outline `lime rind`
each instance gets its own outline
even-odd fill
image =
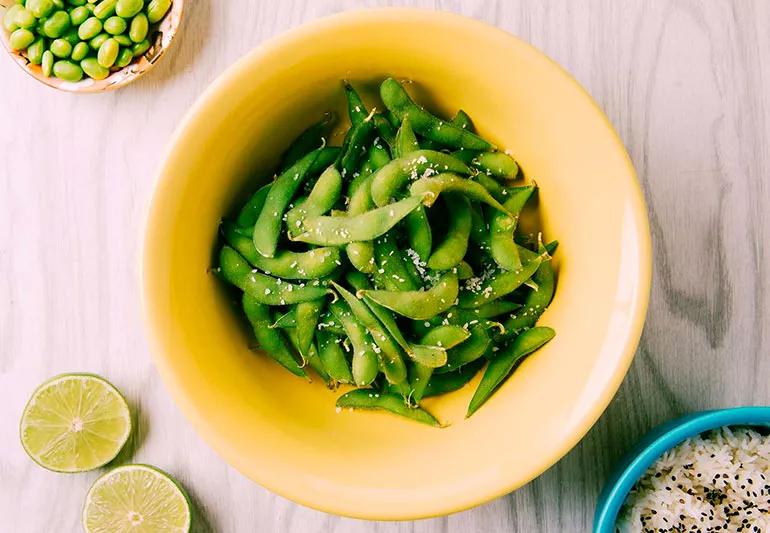
[[[20,423],[20,436],[22,447],[31,459],[40,466],[49,470],[62,473],[74,473],[83,472],[104,466],[115,458],[128,440],[132,430],[132,424],[129,407],[124,397],[116,387],[100,376],[88,373],[68,373],[54,376],[36,388],[25,406]]]
[[[82,513],[82,523],[85,533],[110,533],[117,531],[181,533],[189,533],[192,522],[192,506],[187,492],[177,481],[165,472],[153,466],[142,464],[132,464],[115,468],[98,478],[88,491]]]

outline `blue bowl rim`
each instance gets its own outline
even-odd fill
[[[631,452],[626,455],[608,481],[600,496],[594,518],[593,533],[613,533],[617,516],[629,492],[636,482],[662,454],[689,438],[704,432],[724,426],[770,426],[770,406],[748,406],[696,412],[659,425],[646,434]]]

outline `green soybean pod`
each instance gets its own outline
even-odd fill
[[[551,340],[555,335],[555,331],[547,327],[534,327],[522,333],[514,339],[491,360],[470,402],[466,416],[469,417],[484,404],[497,388],[510,374],[516,364]]]
[[[145,54],[149,49],[151,45],[150,40],[146,39],[141,42],[134,44],[132,48],[133,57],[138,57]]]
[[[116,60],[120,50],[118,43],[113,38],[107,38],[99,48],[97,55],[97,58],[100,65],[105,68],[109,68],[113,66]]]
[[[509,270],[516,270],[522,266],[518,251],[518,247],[514,241],[514,236],[520,212],[534,191],[534,186],[529,186],[516,189],[509,199],[503,204],[510,214],[495,211],[490,214],[489,226],[490,230],[489,237],[490,251],[493,259],[500,267]]]
[[[355,384],[359,386],[365,386],[373,382],[379,371],[378,359],[374,348],[375,344],[371,336],[364,326],[354,317],[347,303],[343,299],[330,302],[329,307],[337,320],[341,323],[353,347],[352,370]]]
[[[463,343],[470,338],[471,334],[468,330],[458,325],[440,325],[426,332],[420,340],[420,344],[428,346],[433,346],[433,345],[447,349],[450,349]]]
[[[316,340],[319,356],[326,371],[332,379],[340,383],[344,383],[348,384],[353,383],[353,378],[349,364],[341,347],[339,338],[325,330],[320,330],[316,332]]]
[[[401,396],[397,394],[381,392],[365,389],[356,389],[345,394],[338,399],[336,403],[337,407],[342,409],[346,408],[372,410],[383,410],[409,419],[424,424],[435,427],[441,427],[440,422],[432,415],[427,411],[418,407],[411,407],[405,403]]]
[[[451,213],[445,237],[435,248],[429,257],[427,265],[430,269],[439,271],[448,270],[458,265],[466,254],[472,226],[472,218],[469,201],[465,196],[455,193],[451,193],[444,196],[446,206],[449,213]]]
[[[441,276],[434,286],[427,290],[413,291],[392,291],[374,290],[360,291],[365,295],[381,305],[403,316],[416,320],[427,320],[449,309],[454,303],[458,295],[459,286],[456,272],[450,271]]]
[[[69,15],[64,11],[55,11],[43,24],[42,30],[44,35],[53,39],[61,36],[70,28],[71,24]]]
[[[476,287],[462,292],[459,296],[459,307],[469,309],[479,307],[509,294],[526,282],[533,276],[543,261],[550,261],[549,255],[544,253],[527,262],[517,270],[509,271],[498,271]]]
[[[437,118],[415,103],[404,89],[401,84],[392,78],[388,78],[381,83],[380,94],[385,106],[399,118],[409,117],[410,121],[415,132],[429,139],[450,147],[484,150],[492,148],[490,143],[469,131]]]
[[[360,241],[370,241],[386,233],[412,211],[418,207],[422,201],[419,196],[412,196],[389,205],[371,210],[359,215],[342,217],[326,216],[318,216],[308,217],[303,221],[301,233],[293,237],[292,240],[325,246],[339,246]]]
[[[72,62],[65,60],[55,61],[53,68],[53,72],[56,77],[63,80],[71,82],[76,82],[82,79],[83,72],[80,66]]]
[[[452,124],[468,131],[475,132],[475,129],[472,120],[468,114],[464,110],[459,109],[456,114],[451,121]]]
[[[59,58],[64,59],[69,58],[72,52],[72,46],[67,40],[59,38],[54,40],[50,45],[50,49],[55,56]]]
[[[22,28],[31,29],[37,24],[37,20],[30,10],[23,8],[15,12],[14,21],[16,26]]]
[[[80,65],[84,72],[91,78],[97,80],[102,80],[108,77],[110,72],[108,68],[101,66],[96,58],[88,57],[81,60]]]
[[[289,329],[284,332],[290,343],[296,352],[298,352],[303,363],[313,369],[328,386],[332,387],[332,380],[326,371],[320,358],[316,347],[313,343],[311,337],[311,343],[303,351],[299,345],[298,342],[296,329]]]
[[[363,101],[358,93],[349,82],[345,80],[343,83],[344,90],[347,102],[348,114],[352,125],[360,124],[364,122],[368,116],[368,111]]]
[[[289,305],[301,302],[323,298],[329,291],[316,280],[314,283],[293,284],[268,275],[262,274],[251,268],[245,259],[233,249],[228,246],[223,246],[220,252],[220,272],[224,280],[252,295],[255,300],[268,305]]]
[[[81,40],[86,41],[90,40],[99,35],[103,27],[102,22],[96,17],[92,16],[85,20],[78,28],[78,35]]]
[[[434,369],[430,367],[422,365],[418,363],[411,363],[409,370],[409,385],[410,389],[409,396],[414,403],[419,403],[422,399],[425,391],[433,373]]]
[[[111,16],[115,13],[116,9],[117,0],[103,0],[94,6],[93,15],[102,20],[106,19]]]
[[[402,356],[401,348],[384,327],[364,301],[358,298],[339,284],[332,283],[337,292],[347,303],[352,313],[370,333],[379,349],[376,351],[387,380],[391,383],[401,383],[406,379],[407,371]]]
[[[301,354],[305,354],[310,349],[321,314],[325,306],[325,297],[320,299],[303,302],[296,304],[296,333],[297,347]]]
[[[85,6],[78,6],[73,9],[70,13],[71,23],[75,26],[79,26],[88,19],[91,13]]]
[[[3,16],[3,26],[6,31],[12,32],[19,28],[18,24],[16,22],[16,16],[20,11],[25,10],[24,6],[19,4],[14,4],[8,8],[5,12]]]
[[[101,33],[89,41],[89,46],[94,50],[98,51],[103,43],[110,38],[109,34],[105,33]]]
[[[129,32],[129,38],[135,43],[142,42],[147,37],[149,29],[149,24],[147,16],[143,13],[138,13],[131,21]]]
[[[147,6],[147,14],[149,22],[152,24],[159,22],[166,14],[170,8],[172,1],[170,0],[150,0]]]
[[[27,49],[35,40],[35,35],[30,31],[24,28],[20,28],[12,32],[9,39],[9,42],[12,49],[18,51]]]
[[[125,67],[130,64],[133,59],[133,54],[129,48],[121,48],[120,52],[114,66],[121,68]]]
[[[126,20],[120,17],[116,16],[111,16],[103,23],[104,31],[114,36],[119,35],[125,32],[128,26]],[[145,36],[138,40],[141,41]]]
[[[41,68],[44,76],[49,77],[52,75],[53,70],[54,58],[53,54],[50,50],[46,50],[42,55]]]
[[[54,3],[50,0],[26,0],[25,5],[26,9],[30,10],[35,17],[39,19],[47,16],[55,9]]]
[[[45,52],[45,42],[43,38],[39,38],[26,49],[26,55],[28,59],[32,64],[41,65],[43,53]]]
[[[81,61],[86,58],[89,52],[89,47],[87,43],[83,42],[78,42],[73,48],[71,55],[71,59],[77,61]],[[81,66],[82,69],[82,63]]]
[[[472,380],[479,371],[485,365],[485,361],[483,358],[475,361],[464,366],[458,371],[454,371],[441,374],[437,373],[433,375],[428,383],[423,395],[423,398],[439,395],[458,390]]]
[[[296,375],[302,377],[306,376],[305,372],[295,359],[288,347],[280,331],[269,328],[270,320],[270,314],[268,305],[263,305],[245,292],[242,298],[243,310],[251,325],[258,343],[268,356]]]
[[[118,16],[128,19],[133,17],[143,9],[144,5],[143,0],[118,0],[115,4],[115,11]]]

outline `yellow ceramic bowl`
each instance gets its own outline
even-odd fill
[[[603,113],[570,76],[534,48],[493,27],[451,14],[395,9],[346,13],[314,22],[271,40],[234,65],[207,90],[178,129],[161,170],[147,228],[144,262],[144,292],[148,322],[159,372],[184,413],[215,450],[245,475],[283,496],[326,512],[372,519],[411,519],[455,512],[505,494],[539,475],[575,445],[605,409],[629,366],[642,329],[650,284],[651,250],[643,197],[625,150]],[[462,417],[475,384],[456,393],[425,402],[449,428],[433,429],[388,414],[335,412],[336,393],[294,377],[267,358],[250,351],[251,338],[228,291],[210,272],[217,244],[218,223],[267,177],[291,139],[330,108],[343,108],[342,78],[368,89],[370,102],[380,80],[389,75],[413,80],[420,101],[449,117],[460,107],[470,113],[481,133],[511,151],[541,187],[539,199],[546,237],[559,239],[557,294],[541,322],[556,328],[557,338],[524,363],[485,406],[467,421]]]

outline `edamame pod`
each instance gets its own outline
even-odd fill
[[[441,427],[441,425],[435,417],[425,410],[421,408],[408,406],[399,395],[390,393],[381,393],[367,389],[358,389],[349,392],[340,397],[336,402],[336,406],[340,408],[345,408],[375,410],[384,410],[402,416],[411,420],[435,427]]]
[[[447,364],[437,371],[439,373],[447,372],[458,369],[464,365],[472,362],[482,357],[490,346],[491,340],[484,327],[480,325],[476,325],[471,328],[470,333],[470,337],[460,345],[447,351]]]
[[[331,378],[340,383],[353,383],[353,378],[350,367],[344,354],[339,344],[339,339],[330,333],[324,330],[319,330],[316,334],[316,340],[318,347],[318,353],[324,367]]]
[[[305,179],[311,166],[319,154],[320,150],[315,150],[302,158],[285,171],[274,181],[267,194],[263,207],[255,224],[253,242],[258,253],[265,257],[274,257],[279,239],[283,215],[288,205]]]
[[[394,158],[400,158],[420,149],[418,141],[411,127],[408,117],[405,117],[401,123],[400,127],[396,134],[395,140],[395,144],[393,148],[394,152]]]
[[[486,176],[505,179],[514,179],[518,176],[519,169],[518,165],[514,159],[509,155],[503,152],[482,152],[470,150],[457,150],[452,155],[456,158],[477,169]]]
[[[364,327],[368,330],[379,350],[375,350],[381,362],[384,373],[389,382],[397,384],[403,382],[406,378],[407,373],[400,347],[385,329],[371,310],[364,302],[340,285],[333,282],[332,283],[338,294],[345,300],[353,314]]]
[[[463,129],[471,132],[475,132],[472,120],[468,114],[464,110],[459,109],[456,114],[451,121],[452,124]]]
[[[514,234],[520,213],[527,201],[531,196],[534,190],[534,186],[529,186],[518,189],[503,205],[510,214],[503,213],[497,210],[490,214],[489,229],[490,227],[489,238],[490,252],[495,262],[502,268],[508,270],[515,270],[521,267],[521,261],[518,251],[518,247],[514,240]]]
[[[361,124],[367,119],[369,113],[361,97],[348,81],[344,80],[343,83],[344,91],[346,96],[348,113],[352,125]]]
[[[441,347],[448,350],[464,342],[470,338],[471,334],[468,330],[460,326],[454,325],[440,325],[430,330],[422,336],[420,343],[423,345],[433,345]]]
[[[409,382],[410,390],[408,396],[415,404],[418,404],[422,399],[430,379],[435,369],[416,363],[410,364],[409,375]]]
[[[449,372],[442,374],[438,374],[434,373],[429,382],[423,395],[423,398],[439,395],[455,391],[460,389],[472,380],[485,363],[485,359],[478,359],[478,360],[464,366],[458,371]]]
[[[372,197],[376,205],[381,206],[387,205],[391,200],[408,181],[445,172],[464,174],[469,174],[470,170],[465,164],[450,155],[430,150],[417,150],[404,157],[393,160],[375,173],[372,184]]]
[[[375,260],[377,267],[373,273],[376,285],[390,291],[413,291],[418,289],[420,285],[417,279],[413,278],[407,267],[408,260],[404,259],[403,255],[398,247],[395,236],[388,233],[376,240],[374,244]]]
[[[263,274],[258,273],[256,269],[252,270],[247,261],[234,250],[228,246],[223,246],[220,255],[220,271],[224,279],[249,294],[255,300],[266,305],[285,305],[323,298],[329,291],[316,280],[312,283],[297,285]]]
[[[466,197],[456,193],[444,194],[447,211],[450,215],[446,235],[442,242],[438,244],[429,257],[427,265],[430,269],[440,271],[448,270],[458,265],[466,254],[472,226],[472,221],[469,201]]]
[[[352,372],[355,384],[360,387],[368,385],[373,382],[379,371],[377,354],[374,349],[375,344],[371,336],[366,329],[352,314],[348,305],[342,300],[330,302],[329,307],[337,320],[341,323],[353,347]]]
[[[299,354],[303,362],[303,366],[306,365],[313,369],[324,382],[330,387],[332,386],[332,380],[326,371],[315,345],[312,342],[312,337],[309,345],[303,350],[299,343],[298,334],[298,329],[288,329],[285,333],[293,347]]]
[[[331,125],[335,122],[336,116],[331,112],[327,112],[320,121],[312,125],[305,130],[295,139],[284,153],[282,157],[281,170],[282,172],[312,151],[320,147],[325,145],[325,136]]]
[[[515,365],[528,355],[535,351],[551,340],[555,335],[555,331],[547,327],[535,327],[522,333],[514,339],[491,360],[470,402],[466,416],[470,417],[480,406],[484,404],[502,382],[508,377]]]
[[[456,192],[464,194],[469,199],[488,204],[488,205],[505,213],[508,213],[505,207],[493,197],[483,186],[476,182],[461,177],[455,174],[445,173],[432,177],[427,177],[421,178],[414,182],[410,187],[410,194],[423,196],[425,205],[430,207],[442,192]]]
[[[304,358],[310,349],[320,317],[326,303],[324,298],[297,303],[295,307],[296,323],[295,331],[297,348],[300,353]]]
[[[462,128],[440,119],[431,114],[412,100],[401,84],[392,78],[388,78],[380,85],[380,94],[385,106],[401,120],[408,117],[415,132],[429,139],[450,147],[480,150],[488,150],[494,147],[491,144],[480,137]]]
[[[257,220],[264,204],[272,183],[268,183],[258,189],[241,209],[236,220],[238,226],[245,227],[253,227]]]
[[[478,307],[511,293],[532,277],[543,261],[551,260],[546,253],[535,258],[516,270],[510,271],[499,271],[486,280],[475,283],[467,283],[468,289],[461,292],[459,296],[459,307],[468,309]]]
[[[446,349],[435,346],[428,346],[410,343],[406,340],[390,310],[383,307],[365,296],[363,300],[391,336],[406,353],[409,358],[425,366],[436,367],[444,365],[447,359]],[[349,284],[357,291],[369,290],[371,286],[366,276],[358,272],[349,272],[346,277]]]
[[[394,226],[413,210],[419,206],[422,200],[420,196],[412,196],[393,204],[372,210],[359,215],[346,217],[322,216],[307,217],[302,223],[302,233],[294,236],[293,240],[324,246],[339,246],[359,241],[370,241],[384,234]],[[264,234],[264,230],[255,233],[255,241],[257,236]],[[263,212],[268,209],[266,204]]]
[[[530,292],[527,296],[524,302],[524,306],[513,314],[504,323],[505,331],[513,333],[534,326],[541,314],[545,311],[552,300],[555,288],[555,275],[550,261],[543,261],[533,276],[533,280],[537,283],[538,289]]]
[[[287,229],[290,234],[301,232],[302,222],[307,216],[313,216],[322,215],[327,212],[336,204],[340,197],[342,188],[342,177],[335,167],[331,165],[319,177],[306,201],[300,206],[295,207],[287,212],[286,217]]]
[[[458,294],[458,281],[456,273],[451,271],[442,275],[434,286],[428,290],[414,291],[392,291],[374,290],[360,291],[365,295],[381,305],[403,316],[417,320],[425,320],[445,311],[454,304]]]
[[[245,292],[242,298],[242,305],[244,312],[250,323],[255,336],[258,343],[267,356],[273,359],[295,375],[302,377],[307,375],[294,358],[279,331],[269,328],[270,320],[269,307],[257,301]]]
[[[304,252],[295,252],[287,250],[278,251],[273,258],[266,258],[257,253],[252,241],[240,233],[237,227],[231,221],[223,220],[221,230],[226,242],[255,267],[266,273],[286,279],[311,280],[326,277],[341,266],[339,249],[332,247],[315,248]]]

